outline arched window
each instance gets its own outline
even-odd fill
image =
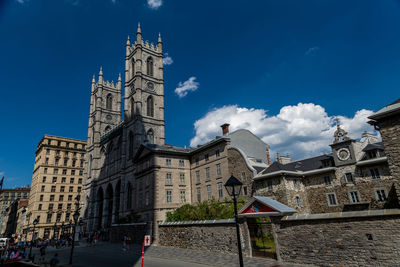
[[[147,116],[154,117],[154,103],[152,95],[151,97],[150,95],[147,99]]]
[[[153,61],[152,57],[148,57],[147,60],[147,75],[152,76],[153,76]]]
[[[132,76],[131,76],[132,78],[135,74],[135,61],[133,57],[132,59],[132,66],[131,64],[132,68],[131,66],[132,72]]]
[[[128,210],[132,208],[132,187],[130,182],[128,182],[127,191],[127,204],[126,202],[127,206],[126,204]]]
[[[129,158],[132,158],[133,156],[134,140],[134,136],[132,132],[130,132],[129,135],[129,141],[128,154]]]
[[[150,129],[149,131],[148,129],[147,136],[148,143],[153,144],[154,144],[154,133],[152,129]]]
[[[112,108],[112,95],[110,94],[108,94],[106,100],[106,109],[107,109],[111,110]]]
[[[130,113],[132,119],[135,113],[134,99],[132,97],[130,100]]]

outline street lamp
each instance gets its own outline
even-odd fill
[[[73,229],[72,242],[71,251],[70,255],[69,264],[72,265],[73,249],[74,250],[75,241],[76,227],[78,223],[78,221],[80,214],[79,210],[81,209],[79,207],[80,195],[77,195],[75,199],[76,200],[75,205],[76,206],[75,211],[73,215],[74,222]],[[69,222],[72,223],[72,221]]]
[[[33,229],[32,238],[31,243],[29,255],[29,258],[32,258],[32,251],[33,241],[35,233],[35,227],[38,223],[39,222],[37,218],[36,217],[33,221],[33,226],[34,224]]]
[[[237,243],[238,247],[239,259],[240,267],[243,267],[243,261],[241,245],[239,227],[238,221],[237,206],[237,202],[236,198],[240,195],[242,185],[243,185],[237,178],[232,175],[227,181],[224,186],[231,197],[233,197],[234,207],[235,221],[237,237]]]

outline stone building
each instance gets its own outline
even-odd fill
[[[15,233],[15,227],[16,215],[17,208],[20,202],[28,200],[29,196],[30,189],[29,185],[24,187],[9,189],[2,189],[0,192],[0,210],[1,214],[0,219],[0,235],[6,235],[10,234],[10,235]]]
[[[76,196],[81,194],[83,183],[83,173],[85,165],[86,149],[86,141],[48,135],[45,135],[38,144],[36,152],[35,162],[32,179],[32,185],[29,200],[28,211],[26,215],[26,229],[32,227],[32,223],[35,218],[40,219],[37,225],[38,231],[38,237],[45,238],[49,238],[51,232],[55,223],[60,225],[63,221],[67,223],[72,219],[72,215],[75,209],[74,203]]]
[[[388,195],[395,180],[390,173],[383,143],[378,141],[377,137],[365,132],[359,141],[349,138],[346,132],[338,125],[334,137],[334,141],[331,145],[331,153],[292,162],[287,157],[283,160],[278,156],[277,160],[267,168],[254,177],[254,185],[255,195],[271,197],[297,210],[301,213],[319,213],[384,208],[387,203]]]
[[[124,96],[122,106],[124,106],[124,120],[121,119],[122,80],[120,76],[116,85],[103,80],[103,73],[101,69],[97,80],[92,80],[88,135],[87,160],[83,197],[85,201],[84,208],[89,230],[100,229],[110,229],[113,224],[127,221],[133,213],[138,214],[142,221],[151,222],[153,231],[157,229],[156,224],[166,219],[166,213],[185,204],[213,198],[222,199],[226,197],[223,187],[224,182],[233,174],[245,182],[244,194],[251,195],[251,178],[261,169],[268,167],[268,146],[257,137],[245,130],[240,130],[230,134],[226,123],[223,127],[223,135],[197,148],[176,147],[165,143],[164,98],[164,89],[162,41],[160,35],[156,45],[150,44],[142,39],[140,25],[137,30],[136,39],[132,45],[129,37],[126,44]]]

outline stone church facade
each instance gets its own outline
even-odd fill
[[[97,80],[93,77],[91,92],[85,177],[83,192],[83,217],[87,222],[88,230],[108,230],[114,224],[130,221],[138,214],[141,222],[150,222],[153,241],[157,241],[158,224],[166,219],[166,213],[183,205],[210,199],[223,200],[228,197],[222,184],[233,174],[244,183],[243,194],[246,198],[252,195],[252,179],[258,171],[267,168],[269,161],[269,146],[247,130],[240,130],[229,133],[229,124],[224,124],[222,135],[196,148],[177,147],[165,143],[164,98],[164,90],[162,40],[158,37],[157,46],[142,40],[140,25],[137,30],[136,39],[133,43],[128,39],[126,45],[124,95],[123,99],[124,119],[121,119],[122,79],[120,75],[116,84],[104,81],[102,68]]]

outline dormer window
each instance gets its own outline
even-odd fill
[[[352,173],[345,173],[345,178],[347,183],[354,183],[354,181]]]
[[[370,171],[372,179],[379,179],[381,178],[378,168],[371,168]]]
[[[377,156],[377,151],[375,150],[371,150],[373,151],[369,151],[367,152],[369,160],[370,159],[378,157]]]

